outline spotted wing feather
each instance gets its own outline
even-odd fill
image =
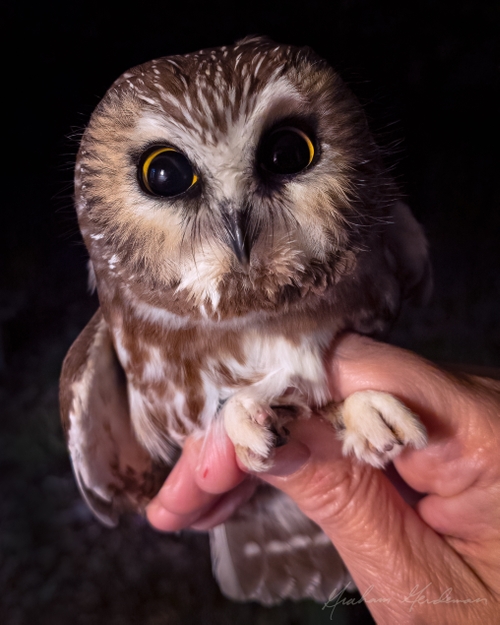
[[[60,400],[62,421],[75,475],[81,494],[98,519],[107,526],[115,526],[121,513],[128,510],[141,511],[158,490],[168,472],[167,467],[155,464],[148,453],[138,444],[131,426],[127,394],[127,385],[125,375],[117,359],[106,322],[99,310],[73,344],[63,364],[60,387]]]

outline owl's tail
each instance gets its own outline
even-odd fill
[[[251,500],[244,505],[224,524],[216,527],[209,533],[214,573],[223,593],[233,600],[248,601],[254,600],[266,605],[276,604],[286,599],[298,600],[310,598],[323,603],[343,589],[352,591],[355,587],[343,562],[329,539],[316,524],[309,520],[287,496],[270,486],[260,486]]]

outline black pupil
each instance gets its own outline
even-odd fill
[[[172,197],[181,194],[191,187],[193,180],[193,171],[189,162],[185,156],[178,152],[174,151],[166,151],[155,156],[149,165],[148,171],[146,172],[147,182],[151,191],[156,195],[164,197]]]
[[[308,167],[310,160],[310,153],[309,146],[305,138],[299,133],[291,129],[285,128],[276,130],[269,135],[264,142],[261,149],[261,162],[265,169],[275,174],[284,175],[297,173]]]

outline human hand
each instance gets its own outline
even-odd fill
[[[276,450],[276,461],[271,471],[258,477],[287,493],[310,518],[320,525],[336,546],[375,619],[382,623],[438,622],[443,623],[497,623],[500,604],[500,383],[469,377],[455,377],[411,353],[352,334],[342,338],[333,349],[328,366],[332,395],[339,402],[356,391],[368,389],[390,392],[420,417],[428,429],[429,446],[422,450],[407,449],[393,462],[398,472],[412,488],[426,494],[413,509],[405,503],[383,473],[352,458],[344,458],[332,427],[318,418],[291,423],[291,439],[287,445]],[[246,480],[227,438],[217,436],[218,442],[190,440],[162,490],[148,508],[148,519],[158,529],[173,530],[188,526],[204,530],[225,520],[254,491],[255,478]]]

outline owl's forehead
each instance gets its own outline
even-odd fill
[[[260,42],[256,44],[246,44],[211,49],[185,55],[160,58],[129,70],[116,81],[108,95],[112,101],[117,95],[122,102],[135,101],[136,124],[141,134],[147,135],[149,130],[156,131],[159,125],[169,130],[172,134],[191,135],[200,143],[215,145],[236,135],[242,141],[250,140],[246,132],[254,133],[261,124],[276,116],[296,115],[308,107],[308,95],[297,78],[299,65],[307,64],[306,55],[296,48]]]

